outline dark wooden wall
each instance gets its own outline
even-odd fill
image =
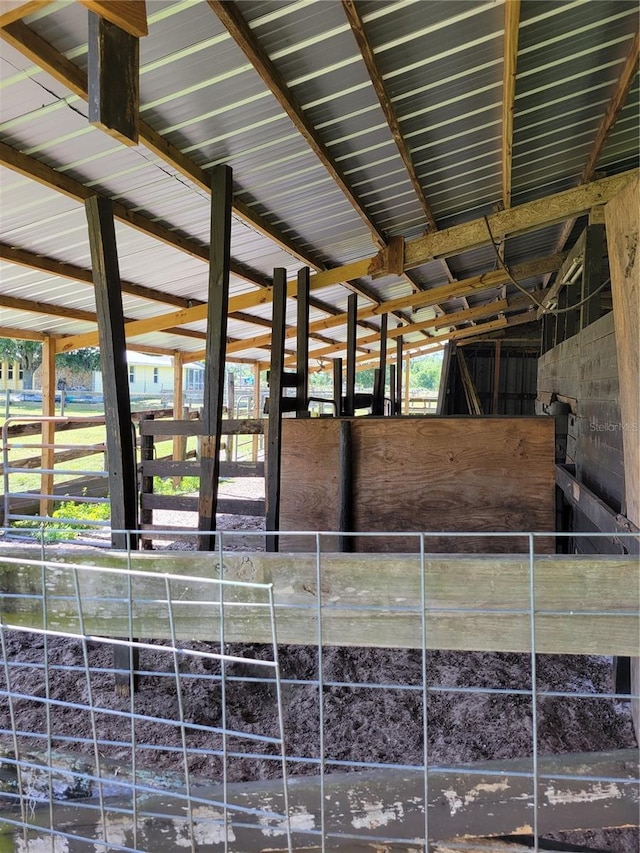
[[[568,421],[567,462],[576,465],[576,477],[617,512],[621,512],[624,490],[623,449],[623,433],[620,414],[616,345],[612,311],[577,334],[550,350],[538,362],[538,399],[546,401],[551,392],[569,400],[573,411]]]
[[[429,416],[425,417],[349,419],[352,437],[353,530],[389,532],[420,531],[450,532],[547,531],[555,529],[554,421],[550,418],[454,418]],[[338,521],[339,450],[340,419],[284,420],[283,426],[281,513],[281,530],[336,530]],[[434,536],[429,539],[428,550],[441,551],[509,552],[527,550],[525,539],[455,539]],[[358,537],[356,551],[415,551],[419,545],[403,539]],[[314,543],[286,537],[281,550],[311,548]],[[336,542],[326,543],[326,550],[334,549]]]

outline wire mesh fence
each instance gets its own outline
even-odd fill
[[[256,549],[234,552],[234,531],[217,536],[217,552],[96,553],[41,543],[38,549],[2,548],[0,715],[0,814],[8,850],[224,851],[338,849],[450,850],[453,838],[519,838],[542,850],[563,833],[599,828],[621,836],[639,822],[640,780],[626,693],[618,692],[609,680],[611,655],[638,652],[640,581],[634,557],[557,557],[536,554],[537,534],[522,534],[528,551],[515,557],[455,556],[456,535],[451,535],[451,556],[429,553],[429,534],[415,534],[417,554],[330,554],[325,550],[336,534],[298,534],[316,547],[306,554],[263,554],[258,549],[265,532],[253,534]],[[128,692],[114,690],[114,647],[127,651]],[[597,571],[609,571],[611,593],[587,588]],[[490,569],[474,584],[461,570],[467,562]],[[549,648],[550,624],[571,624]],[[567,582],[546,589],[560,569],[567,572]],[[582,655],[570,641],[571,630],[585,646]],[[451,585],[441,586],[442,566],[451,574]],[[572,560],[588,568],[571,576]]]

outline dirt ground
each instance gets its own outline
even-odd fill
[[[421,765],[424,760],[422,662],[421,652],[378,649],[324,649],[322,667],[324,683],[324,753],[327,771],[346,769],[336,762],[364,762]],[[527,655],[487,653],[431,652],[427,656],[427,686],[438,689],[428,693],[427,742],[429,764],[450,764],[531,756],[532,750],[532,710],[530,696],[481,691],[530,689],[530,661]],[[591,693],[590,698],[538,697],[537,747],[540,755],[636,748],[629,703],[600,698],[595,694],[612,690],[612,662],[610,658],[578,656],[537,656],[537,690]],[[283,689],[283,720],[287,755],[297,759],[287,766],[291,775],[317,773],[317,764],[306,760],[320,757],[318,687],[304,682],[318,678],[318,653],[315,647],[284,646],[279,650]],[[180,718],[173,657],[159,649],[141,651],[139,688],[132,702],[114,695],[111,648],[94,643],[88,645],[93,701],[96,706],[175,720]],[[209,659],[182,657],[179,661],[184,719],[188,726],[189,770],[193,777],[211,780],[221,777],[221,760],[210,753],[222,747],[221,736],[196,728],[223,725],[223,710],[218,665]],[[265,671],[252,663],[226,665],[225,728],[236,732],[278,736],[278,716],[273,682],[259,680]],[[135,724],[138,768],[183,772],[180,729],[159,722],[140,721]],[[89,686],[84,676],[82,644],[67,640],[48,640],[48,665],[59,668],[50,680],[51,698],[87,702]],[[43,637],[6,632],[7,659],[25,664],[11,669],[12,691],[36,697],[45,695]],[[228,781],[247,781],[278,777],[281,771],[275,746],[230,736],[228,767]],[[55,710],[50,719],[58,750],[92,754],[90,715],[70,708]],[[640,853],[638,829],[566,834],[553,838],[587,849],[617,853]],[[96,722],[103,756],[122,762],[130,760],[131,725],[122,718],[97,713]],[[45,706],[23,698],[14,703],[16,724],[22,733],[46,731]],[[244,658],[268,658],[272,650],[262,646],[234,645],[224,651]],[[0,728],[11,730],[8,704],[0,704]],[[227,528],[247,522],[255,530],[260,520],[220,519]],[[31,749],[45,749],[47,744],[23,737],[21,741]],[[191,643],[188,649],[216,651],[215,645]],[[10,748],[10,738],[3,736],[0,748]],[[190,547],[159,542],[161,548]],[[476,688],[471,692],[453,692],[455,688]],[[1,689],[6,689],[5,674],[0,675]],[[177,523],[175,517],[158,523]]]

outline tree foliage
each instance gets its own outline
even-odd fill
[[[57,355],[56,360],[57,366],[65,367],[74,372],[91,371],[95,371],[100,369],[100,350],[96,347],[89,347]]]

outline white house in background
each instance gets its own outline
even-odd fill
[[[163,395],[173,395],[174,382],[173,358],[169,356],[149,355],[142,353],[127,351],[127,359],[130,394]],[[184,368],[183,379],[183,387],[185,392],[202,392],[204,385],[204,365],[195,361]],[[99,370],[93,373],[93,390],[97,392],[103,392],[102,374]]]

